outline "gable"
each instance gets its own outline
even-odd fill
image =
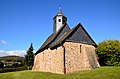
[[[90,36],[80,23],[78,25],[66,33],[58,40],[49,48],[52,48],[53,49],[62,44],[66,41],[71,42],[79,42],[85,44],[93,45],[93,46],[97,47],[97,45]]]
[[[73,29],[73,30],[70,35],[66,38],[66,41],[77,42],[83,43],[84,44],[90,44],[96,46],[96,44],[87,32],[83,27],[81,24],[79,24],[74,28]]]

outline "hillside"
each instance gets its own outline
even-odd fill
[[[19,60],[23,60],[24,58],[25,57],[15,56],[11,55],[13,56],[8,56],[0,57],[0,61],[3,60],[10,60],[14,61]]]
[[[20,65],[24,63],[24,57],[14,56],[3,56],[5,57],[0,57],[0,62],[4,63],[5,66],[3,67],[7,66],[11,66],[16,63]]]
[[[2,73],[0,75],[0,79],[120,79],[120,66],[117,67],[113,66],[105,66],[107,67],[103,67],[93,70],[87,70],[76,72],[69,74],[62,75],[58,74],[49,73],[41,72],[32,72],[31,70],[21,71],[14,72]]]

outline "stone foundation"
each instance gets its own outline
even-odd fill
[[[100,66],[97,60],[95,52],[95,47],[91,45],[89,45],[78,43],[69,42],[65,42],[63,45],[63,46],[58,47],[58,48],[53,50],[49,49],[44,50],[44,51],[39,53],[35,56],[34,65],[32,70],[34,71],[38,71],[49,72],[61,74],[74,72],[75,71],[84,70],[88,70],[93,69],[101,67]]]

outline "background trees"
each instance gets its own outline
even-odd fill
[[[0,68],[3,68],[4,67],[4,63],[0,62]]]
[[[34,62],[34,58],[33,49],[34,51],[33,47],[32,42],[31,44],[27,52],[26,51],[27,54],[25,56],[25,61],[27,66],[33,66]]]
[[[119,65],[120,67],[120,41],[118,40],[105,40],[105,41],[98,43],[98,49],[97,47],[96,52],[99,58],[99,61],[100,65]]]

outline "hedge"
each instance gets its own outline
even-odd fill
[[[0,73],[7,72],[18,71],[27,70],[29,68],[26,66],[21,66],[23,67],[11,68],[4,68],[0,69]]]

